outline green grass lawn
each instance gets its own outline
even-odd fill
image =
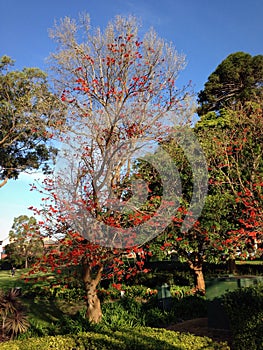
[[[15,276],[12,276],[10,270],[0,270],[0,289],[7,290],[11,288],[20,287],[24,284],[20,277],[23,272],[23,270],[16,270]]]
[[[56,321],[65,315],[73,315],[79,310],[83,308],[85,304],[81,302],[67,301],[55,299],[37,298],[23,297],[23,287],[25,286],[25,282],[21,279],[21,275],[25,273],[25,270],[16,270],[15,276],[12,276],[10,270],[0,270],[0,289],[7,291],[12,288],[21,287],[22,289],[22,293],[21,302],[25,305],[27,312],[28,317],[34,320],[35,323],[42,324],[43,326]]]
[[[236,263],[238,265],[246,265],[244,264],[251,265],[263,265],[263,260],[239,260],[241,261],[237,260]]]

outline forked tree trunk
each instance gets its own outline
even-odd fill
[[[101,276],[103,268],[104,267],[100,267],[97,273],[95,279],[92,275],[92,271],[91,267],[88,263],[84,262],[82,265],[83,269],[83,279],[85,287],[86,297],[86,302],[87,306],[86,317],[90,322],[94,323],[98,323],[101,321],[102,315],[101,306],[100,301],[97,295],[97,286],[101,280]]]
[[[193,272],[194,273],[194,277],[195,291],[204,295],[205,293],[205,282],[203,272],[203,266],[201,262],[200,261],[196,262],[192,262],[188,261],[190,268]]]

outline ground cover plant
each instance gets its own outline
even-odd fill
[[[188,334],[181,334],[177,332],[170,331],[145,327],[135,328],[126,327],[114,331],[111,329],[105,329],[95,333],[92,332],[80,333],[73,335],[50,337],[36,338],[25,340],[18,340],[11,343],[6,343],[0,344],[0,349],[13,350],[30,350],[41,349],[45,350],[50,349],[59,350],[63,349],[68,350],[76,349],[113,350],[128,350],[132,349],[137,350],[153,350],[157,349],[170,350],[198,350],[202,349],[213,350],[230,350],[226,344],[213,342],[211,339],[204,337],[199,337]]]

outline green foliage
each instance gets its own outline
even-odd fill
[[[261,255],[260,249],[253,249],[253,241],[256,237],[260,241],[262,233],[262,181],[263,172],[262,151],[263,137],[262,100],[257,102],[249,101],[244,104],[237,103],[230,108],[222,110],[218,113],[210,113],[212,117],[208,120],[207,115],[202,116],[195,129],[206,157],[209,170],[209,191],[200,221],[205,224],[211,243],[210,257],[216,257],[219,262],[220,257],[233,258],[239,257],[246,258],[250,256],[255,257]],[[228,121],[224,124],[219,121]],[[210,124],[213,118],[214,124]]]
[[[233,350],[242,350],[248,348],[252,350],[258,350],[263,348],[263,284],[258,284],[260,285],[238,289],[232,292],[227,293],[218,299],[223,305],[230,322],[230,326],[232,331],[233,341]]]
[[[189,294],[176,301],[174,308],[175,308],[175,313],[178,319],[182,319],[186,320],[191,319],[203,317],[207,317],[207,301],[204,296],[194,295],[189,295]]]
[[[157,292],[156,288],[152,289],[147,287],[143,285],[123,285],[122,284],[121,289],[124,293],[125,298],[132,298],[141,300],[145,300],[156,294]],[[98,291],[98,295],[101,301],[114,300],[119,299],[121,296],[121,291],[113,287],[114,283],[113,285],[111,284],[108,289],[100,288]]]
[[[37,258],[42,256],[44,251],[43,242],[39,234],[39,226],[36,221],[35,217],[29,217],[25,215],[21,215],[15,218],[13,223],[12,228],[9,233],[9,239],[10,243],[5,246],[5,251],[8,256],[8,260],[17,267],[24,266],[22,267],[28,268],[29,264],[33,263]]]
[[[26,170],[39,169],[42,165],[44,171],[48,169],[48,164],[54,153],[54,149],[46,144],[51,134],[48,125],[54,124],[54,117],[58,115],[57,108],[60,103],[56,97],[49,90],[46,74],[37,68],[25,68],[21,71],[9,70],[15,63],[10,57],[4,56],[0,58],[0,123],[1,127],[0,136],[0,168],[1,166],[0,178],[7,181],[8,177],[16,179],[21,171]]]
[[[23,290],[23,295],[27,297],[34,298],[48,298],[46,299],[56,298],[66,300],[68,301],[73,300],[82,300],[85,294],[83,289],[77,288],[69,288],[54,282],[53,284],[49,282],[45,282],[39,281],[41,282],[31,283],[26,283]]]
[[[129,325],[134,327],[139,326],[152,326],[157,327],[166,326],[169,324],[178,322],[178,320],[195,318],[196,317],[206,317],[207,313],[207,305],[204,297],[189,295],[187,291],[182,290],[176,298],[172,298],[171,303],[171,309],[168,311],[164,311],[159,303],[157,296],[155,295],[148,301],[143,303],[130,298],[125,297],[115,302],[107,302],[102,305],[103,317],[102,324],[111,327],[117,328],[121,326]]]
[[[101,323],[95,326],[88,323],[85,317],[85,310],[84,303],[71,303],[57,299],[39,299],[35,298],[34,302],[27,299],[23,299],[28,305],[28,312],[30,323],[30,328],[27,333],[23,335],[23,338],[33,336],[74,334],[77,332],[98,329],[95,327],[110,327],[115,329],[129,325],[135,327],[146,326],[163,327],[183,319],[190,319],[194,317],[206,317],[206,300],[202,297],[189,295],[187,289],[183,288],[171,301],[171,309],[168,311],[163,311],[162,305],[158,299],[156,293],[150,294],[148,298],[138,298],[134,299],[127,296],[114,301],[105,301],[102,305],[103,318]],[[180,291],[177,286],[176,291]]]
[[[158,329],[143,327],[138,328],[122,327],[117,330],[113,330],[109,328],[102,329],[98,332],[79,333],[75,335],[37,338],[31,338],[27,340],[22,340],[5,343],[0,344],[0,349],[7,350],[46,350],[50,349],[59,350],[71,350],[76,349],[83,350],[87,349],[94,350],[131,350],[153,350],[157,349],[168,350],[198,350],[202,349],[211,350],[229,350],[229,347],[223,343],[216,343],[206,337],[202,337],[170,331],[162,329]]]
[[[29,326],[29,323],[25,314],[24,309],[21,302],[18,300],[19,290],[15,289],[12,289],[7,292],[0,290],[0,310],[1,330],[3,338],[8,337],[12,339],[20,333],[26,332]]]
[[[131,327],[135,327],[147,324],[145,323],[145,316],[142,311],[142,304],[132,299],[128,298],[124,298],[116,302],[112,302],[102,304],[103,320],[103,325],[115,329],[119,329],[119,328],[127,325]]]
[[[224,60],[208,78],[208,80],[205,84],[205,88],[198,94],[198,101],[200,105],[198,111],[199,117],[211,111],[218,111],[225,107],[230,106],[238,102],[242,102],[254,100],[258,98],[262,98],[263,68],[263,55],[254,56],[254,57],[247,53],[241,52],[238,52],[231,54]]]

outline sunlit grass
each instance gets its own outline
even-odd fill
[[[15,275],[13,276],[11,275],[11,271],[9,270],[0,270],[0,289],[7,290],[11,288],[20,287],[23,285],[23,282],[20,277],[23,272],[23,270],[16,270]]]
[[[263,260],[242,260],[238,261],[237,259],[236,264],[239,265],[263,265]]]

